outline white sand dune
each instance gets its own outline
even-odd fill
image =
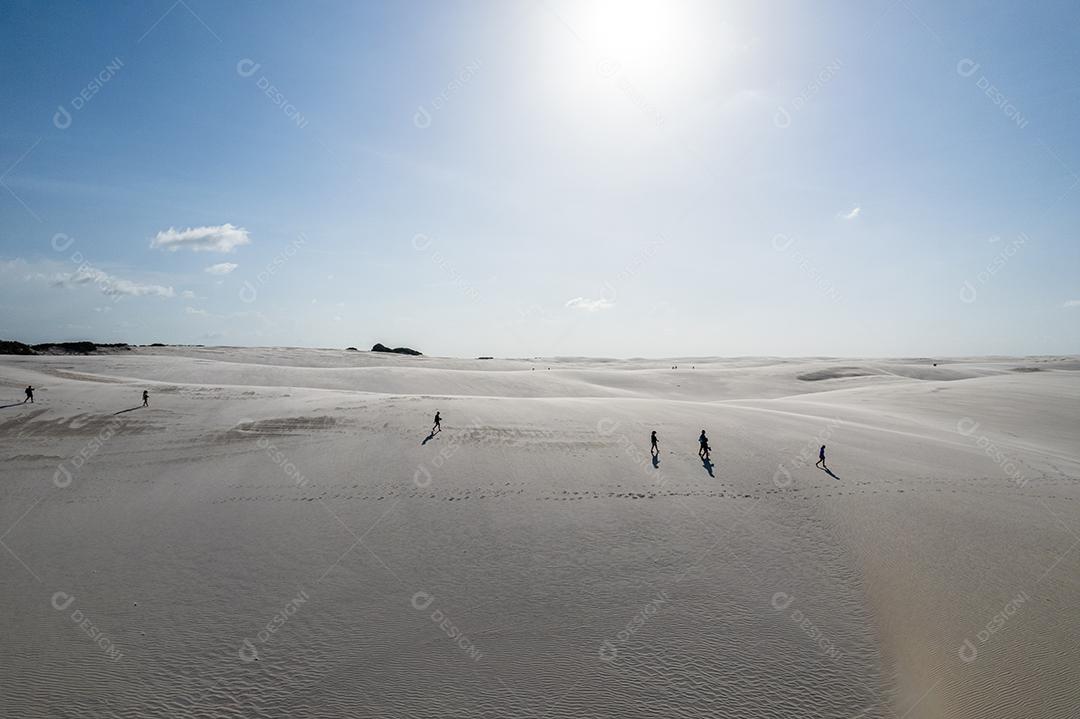
[[[1080,362],[1075,358],[896,359],[460,360],[286,348],[157,348],[101,357],[0,357],[0,565],[3,587],[0,717],[84,717],[1064,717],[1080,716],[1080,438]],[[704,426],[712,439],[713,465],[698,460],[696,436]],[[655,428],[662,443],[657,466],[649,460],[648,434]],[[813,467],[821,443],[828,444],[831,475]],[[444,416],[444,432],[427,438],[435,409]],[[38,388],[36,404],[17,404],[27,383]]]

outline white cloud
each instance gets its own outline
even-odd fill
[[[1072,299],[1074,300],[1069,300],[1064,303],[1063,307],[1067,308],[1080,307],[1080,299]]]
[[[198,309],[188,306],[185,308],[185,312],[190,315],[199,315],[204,316],[209,315],[207,311],[203,309]]]
[[[180,296],[185,299],[195,299],[195,293],[190,290],[184,290]]]
[[[235,270],[238,266],[236,263],[224,262],[223,263],[219,263],[209,266],[203,270],[207,273],[217,275],[223,275],[228,274]]]
[[[615,306],[615,303],[604,298],[592,299],[577,297],[566,302],[564,307],[591,312],[595,312],[600,310],[609,309]]]
[[[236,227],[229,223],[218,226],[205,226],[179,231],[171,227],[167,230],[159,232],[151,242],[151,247],[175,251],[181,249],[190,249],[194,251],[232,252],[236,247],[251,243],[247,229]]]
[[[852,220],[856,219],[859,215],[861,211],[861,206],[856,206],[847,213],[840,213],[838,216],[845,220]]]
[[[176,293],[173,288],[160,285],[138,283],[111,275],[99,269],[88,266],[82,266],[72,273],[61,273],[54,276],[52,286],[71,288],[92,285],[96,285],[103,294],[116,297],[121,296],[156,296],[168,298],[174,297]]]

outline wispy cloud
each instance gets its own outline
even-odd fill
[[[845,220],[853,220],[857,218],[860,214],[861,210],[861,206],[856,206],[846,213],[840,213],[839,217]]]
[[[1063,307],[1067,308],[1080,307],[1080,299],[1072,299],[1074,300],[1069,300],[1064,303]]]
[[[217,275],[225,275],[230,273],[238,267],[237,263],[224,262],[223,263],[219,263],[206,267],[204,271],[207,273]]]
[[[611,308],[615,306],[614,302],[604,298],[592,299],[581,297],[576,297],[566,302],[564,307],[590,312],[594,312]]]
[[[206,310],[202,309],[193,308],[193,307],[188,306],[185,308],[185,312],[190,315],[196,315],[205,316],[209,314]]]
[[[108,296],[157,296],[167,298],[173,298],[176,294],[172,287],[154,284],[144,284],[120,278],[93,267],[84,266],[71,273],[61,273],[54,276],[51,286],[58,287],[71,288],[94,285],[104,294]]]
[[[207,226],[187,229],[179,231],[171,227],[167,230],[159,232],[151,242],[151,247],[174,251],[182,249],[189,249],[194,251],[231,252],[238,246],[249,244],[251,240],[246,229],[236,227],[229,223],[218,226]]]

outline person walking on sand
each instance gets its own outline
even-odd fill
[[[699,451],[699,457],[705,460],[709,460],[709,454],[710,450],[705,430],[702,429],[699,439],[700,448]]]
[[[434,417],[434,423],[431,432],[432,435],[437,432],[441,432],[441,416],[438,410],[437,410]]]
[[[828,471],[827,465],[825,463],[825,453],[826,445],[821,445],[819,452],[819,459],[815,466],[827,471]]]
[[[25,404],[28,400],[30,403],[34,403],[34,394],[33,396],[34,388],[29,384],[25,390],[26,397],[23,402]]]
[[[148,407],[149,394],[147,390],[144,390],[142,394],[143,403],[142,407]]]
[[[654,429],[651,433],[651,452],[652,456],[656,457],[659,453],[658,444],[658,439],[657,434]]]

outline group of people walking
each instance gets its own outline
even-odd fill
[[[699,456],[704,462],[709,463],[711,449],[707,435],[706,430],[702,429],[698,439],[699,443]],[[659,442],[657,431],[653,429],[650,436],[650,449],[651,455],[656,459],[659,455]],[[437,410],[434,417],[433,426],[430,433],[429,438],[433,437],[437,432],[441,432],[441,413]],[[821,445],[819,452],[819,458],[815,466],[824,470],[828,471],[825,461],[825,455],[826,445]]]
[[[704,461],[709,461],[710,453],[711,450],[705,429],[702,429],[698,439],[699,443],[699,457]],[[653,457],[659,456],[659,442],[657,432],[653,430],[650,437],[651,453]]]
[[[698,439],[699,443],[699,457],[705,462],[709,462],[711,450],[705,428],[702,429]],[[659,456],[659,443],[657,432],[653,430],[650,437],[651,454],[654,458]],[[825,455],[826,445],[821,445],[819,452],[819,459],[815,466],[827,471],[829,471],[825,463]]]

